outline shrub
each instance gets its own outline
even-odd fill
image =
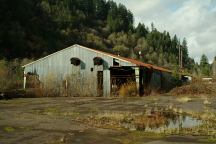
[[[40,86],[40,82],[37,75],[27,75],[26,87],[29,88],[39,88]]]
[[[118,45],[114,47],[113,50],[116,54],[118,54],[122,56],[128,56],[129,50],[129,48],[128,48],[123,45]]]
[[[8,69],[6,65],[6,61],[4,60],[0,60],[0,91],[2,91],[6,89],[7,89],[7,84],[6,83],[7,81]]]
[[[23,71],[21,67],[22,60],[14,59],[16,60],[8,61],[4,60],[0,60],[0,91],[5,91],[13,89],[17,89],[22,88],[23,84]]]
[[[5,126],[4,131],[9,133],[11,132],[14,132],[16,130],[12,127],[8,127],[10,126],[6,127]]]
[[[50,97],[60,96],[60,92],[61,86],[58,80],[58,79],[57,75],[53,74],[54,73],[50,73],[44,78],[43,83],[44,81],[42,88],[42,90],[43,96]]]
[[[95,82],[90,79],[84,78],[86,79],[80,79],[82,76],[81,75],[77,76],[73,74],[66,76],[67,86],[67,90],[66,88],[67,96],[79,97],[78,96],[86,97],[84,96],[92,96],[96,94],[94,93],[92,93],[92,89],[97,86]]]
[[[136,88],[136,83],[132,82],[128,82],[130,83],[123,84],[120,89],[119,92],[120,97],[130,97],[137,96],[138,95],[137,86]]]
[[[191,101],[193,100],[189,97],[181,97],[176,100],[181,103],[186,103]]]
[[[214,94],[216,91],[216,89],[215,84],[210,84],[200,81],[194,81],[188,85],[184,85],[180,87],[177,87],[170,91],[170,94],[175,95],[182,95],[187,94],[191,95],[204,94]]]

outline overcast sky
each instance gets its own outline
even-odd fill
[[[140,21],[149,27],[152,21],[155,25],[155,27],[160,31],[168,30],[172,36],[175,34],[182,39],[185,37],[187,39],[188,45],[189,55],[197,61],[199,61],[202,54],[206,54],[211,62],[216,54],[216,0],[114,0],[115,2],[124,4],[125,6],[133,12],[136,26]]]

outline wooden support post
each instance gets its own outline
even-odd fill
[[[181,67],[179,68],[183,69],[183,51],[181,46]]]
[[[144,95],[144,69],[145,68],[141,67],[139,69],[139,95],[142,96]]]

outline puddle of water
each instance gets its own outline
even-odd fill
[[[202,124],[202,121],[189,116],[185,116],[184,119],[179,119],[181,120],[177,123],[175,123],[171,122],[168,127],[169,128],[179,128],[180,127],[185,128],[189,128],[197,126]]]
[[[202,121],[187,115],[180,114],[168,111],[169,112],[153,112],[153,114],[147,115],[145,114],[132,118],[132,120],[128,121],[126,120],[121,123],[123,127],[132,131],[139,130],[137,131],[154,132],[163,132],[167,130],[178,129],[186,128],[190,128],[198,126],[202,124]]]

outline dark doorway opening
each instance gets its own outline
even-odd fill
[[[97,89],[98,93],[98,96],[102,96],[103,94],[103,71],[98,71],[97,74],[97,87],[98,91]]]
[[[122,66],[124,67],[112,67],[110,68],[111,78],[111,93],[114,97],[115,96],[120,94],[118,93],[121,87],[122,86],[127,83],[134,82],[134,83],[136,82],[135,77],[135,71],[132,67],[128,67],[124,66],[126,67]]]

